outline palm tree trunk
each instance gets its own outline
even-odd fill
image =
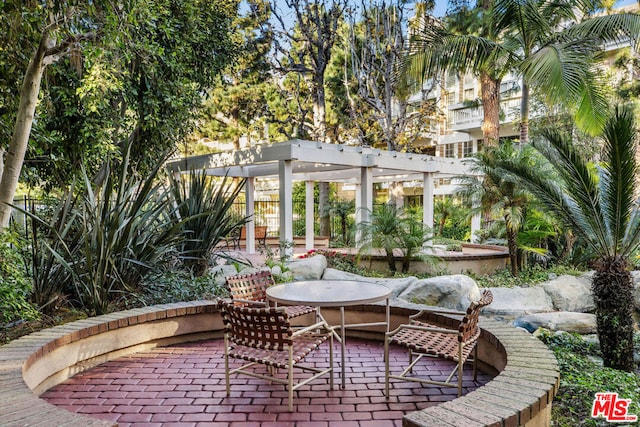
[[[394,257],[393,252],[393,248],[387,248],[389,249],[385,249],[385,256],[387,260],[388,264],[388,267],[391,272],[396,272],[395,258]]]
[[[511,272],[514,277],[518,276],[518,269],[517,242],[516,238],[517,236],[517,232],[507,227],[506,233],[507,235],[507,242],[509,254],[511,268]]]
[[[481,96],[483,105],[483,120],[482,128],[485,147],[497,146],[499,141],[500,123],[499,117],[500,113],[500,87],[501,79],[493,78],[488,72],[482,71],[480,75],[481,90],[482,92]]]
[[[530,93],[528,84],[523,79],[522,82],[521,107],[520,136],[520,144],[527,144],[529,139],[529,95]]]
[[[620,257],[608,257],[597,262],[595,274],[592,283],[592,288],[596,310],[597,326],[604,366],[633,373],[634,368],[633,325],[632,311],[633,303],[633,281],[625,260]]]

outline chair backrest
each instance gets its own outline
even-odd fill
[[[284,307],[262,307],[258,308],[238,306],[226,300],[222,305],[222,312],[226,335],[228,339],[236,344],[261,349],[279,351],[288,349],[292,344],[292,330],[287,313]]]
[[[256,240],[257,239],[265,239],[267,234],[267,226],[254,226],[254,231]],[[247,230],[246,226],[242,226],[240,230],[240,239],[242,240],[246,240],[247,235]]]
[[[263,301],[266,299],[266,288],[275,284],[272,274],[269,270],[264,270],[255,273],[245,274],[225,277],[226,285],[231,295],[234,300]]]
[[[485,289],[482,294],[480,299],[471,303],[466,312],[466,315],[464,316],[458,329],[459,333],[458,338],[459,342],[467,342],[476,340],[480,334],[480,330],[478,325],[480,312],[481,312],[482,308],[490,304],[493,300],[493,295],[491,291],[487,289]]]

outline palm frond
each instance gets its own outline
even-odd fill
[[[636,46],[640,40],[640,15],[632,13],[622,13],[593,17],[570,27],[565,32],[566,36],[575,40],[579,39],[594,38],[601,42],[611,42],[620,43],[629,42],[632,46]]]
[[[629,248],[622,247],[618,248],[618,244],[625,242],[625,236],[627,232],[635,200],[635,181],[638,168],[635,154],[636,140],[636,133],[632,111],[627,108],[616,108],[612,119],[608,122],[604,132],[603,141],[604,139],[605,162],[601,167],[600,180],[603,214],[610,232],[613,245],[616,251],[620,250],[624,252]]]

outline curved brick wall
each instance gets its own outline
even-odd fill
[[[163,346],[175,343],[221,337],[223,325],[215,302],[206,301],[161,305],[125,311],[78,321],[34,333],[16,340],[0,348],[0,394],[2,425],[19,426],[40,424],[59,425],[110,426],[114,424],[76,414],[49,404],[38,398],[39,394],[79,372],[121,356],[157,346]],[[482,333],[479,349],[480,366],[499,374],[484,386],[458,399],[406,415],[403,420],[404,426],[522,426],[533,427],[550,425],[550,405],[559,385],[559,370],[553,354],[540,342],[525,332],[489,319],[482,319]],[[355,318],[384,317],[384,308],[376,305],[347,308],[347,315]],[[412,311],[402,308],[392,308],[392,324],[403,322]],[[433,320],[451,325],[455,321],[442,315]]]

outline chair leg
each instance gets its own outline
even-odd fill
[[[288,372],[288,408],[289,412],[293,412],[293,402],[292,404],[293,398],[293,350],[291,346],[289,348]]]
[[[462,397],[462,391],[463,371],[463,348],[462,343],[459,343],[458,362],[458,397]]]
[[[330,374],[330,389],[333,390],[334,388],[334,361],[333,346],[334,344],[333,339],[333,335],[332,332],[329,336],[330,354],[330,366],[331,370],[329,374]]]
[[[226,333],[224,338],[225,352],[224,359],[225,367],[225,371],[226,393],[226,397],[230,396],[230,388],[229,367],[228,342],[228,339],[226,335]]]
[[[384,350],[385,372],[385,396],[388,401],[389,398],[389,378],[390,372],[389,349],[389,341],[388,337],[385,337],[384,346]]]
[[[473,376],[474,382],[477,381],[477,363],[478,357],[477,355],[478,351],[477,344],[474,348],[473,365]]]

